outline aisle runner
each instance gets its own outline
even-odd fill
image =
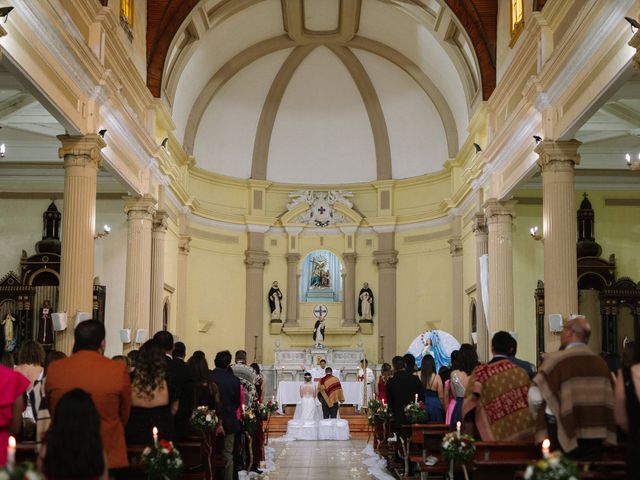
[[[238,480],[260,479],[269,480],[268,474],[276,470],[276,465],[274,461],[275,453],[275,449],[271,447],[266,446],[264,447],[265,455],[264,468],[261,468],[263,474],[259,474],[255,472],[247,472],[246,470],[242,470],[238,472]]]
[[[395,480],[395,477],[389,474],[388,470],[386,468],[386,461],[375,452],[372,445],[368,444],[362,451],[361,453],[364,458],[362,463],[367,466],[369,475],[373,476],[377,480]]]

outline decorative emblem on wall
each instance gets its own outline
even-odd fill
[[[340,203],[351,209],[353,205],[347,198],[354,195],[350,192],[338,190],[316,192],[308,190],[300,190],[289,193],[289,197],[293,200],[286,206],[289,211],[293,209],[303,202],[309,205],[309,209],[295,219],[296,223],[304,223],[320,227],[324,227],[345,221],[345,217],[337,212],[334,207],[335,203]]]

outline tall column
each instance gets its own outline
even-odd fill
[[[245,349],[248,355],[248,359],[260,362],[262,355],[261,351],[255,352],[256,342],[259,350],[262,346],[263,332],[263,313],[264,301],[263,286],[264,268],[268,261],[268,252],[264,251],[264,233],[260,232],[248,232],[248,248],[245,252],[246,278],[246,298],[245,321]]]
[[[515,214],[511,203],[500,202],[495,199],[489,199],[485,204],[485,215],[487,219],[488,233],[489,279],[489,335],[501,330],[512,332],[514,329],[513,261],[512,252],[512,225]]]
[[[130,329],[132,342],[127,348],[133,348],[136,334],[139,329],[148,329],[151,336],[153,333],[150,328],[151,282],[151,256],[153,216],[156,210],[155,199],[148,195],[137,197],[130,197],[126,198],[124,210],[128,218],[127,253],[125,292],[124,329]]]
[[[455,237],[448,240],[452,264],[452,334],[460,341],[464,341],[463,314],[464,287],[463,272],[463,249],[460,237]]]
[[[176,333],[179,338],[184,339],[186,334],[187,314],[187,302],[188,297],[187,293],[188,279],[188,257],[190,250],[191,237],[187,235],[180,235],[178,242],[177,275],[176,315]]]
[[[378,233],[378,242],[379,250],[373,252],[374,263],[378,268],[378,287],[379,291],[377,296],[378,300],[377,308],[378,322],[378,334],[383,337],[384,358],[391,358],[396,355],[397,346],[396,341],[396,268],[398,260],[398,252],[395,248],[395,233],[392,231]]]
[[[543,183],[543,216],[544,262],[545,312],[545,352],[556,351],[559,346],[559,335],[549,335],[548,320],[550,314],[558,313],[566,316],[572,313],[578,313],[577,266],[576,238],[577,224],[574,194],[574,166],[580,163],[580,157],[577,152],[580,142],[574,140],[564,141],[553,141],[545,140],[538,145],[535,150],[539,155],[538,164],[541,171]]]
[[[345,265],[345,275],[343,284],[344,288],[344,321],[343,326],[356,326],[355,295],[355,275],[356,271],[355,266],[357,257],[357,253],[344,253],[343,258]]]
[[[62,144],[58,155],[64,159],[64,209],[62,217],[62,236],[60,278],[60,295],[58,311],[67,313],[69,321],[67,330],[57,333],[56,337],[57,349],[69,354],[73,345],[73,331],[77,312],[92,312],[93,298],[93,274],[97,169],[101,162],[100,150],[107,145],[99,135],[91,135],[75,137],[65,135],[58,137]]]
[[[486,221],[483,213],[477,213],[474,218],[473,223],[473,231],[475,236],[476,256],[476,293],[477,351],[480,361],[489,361],[490,347],[489,338],[486,320],[484,312],[484,306],[482,294],[483,290],[480,271],[480,258],[484,255],[488,254],[488,234]]]
[[[286,302],[286,309],[285,326],[298,326],[298,297],[299,293],[298,286],[298,264],[300,260],[300,254],[296,253],[287,253],[285,257],[287,264],[287,279]]]
[[[153,217],[151,254],[152,258],[151,273],[151,305],[150,309],[151,321],[151,328],[150,333],[154,333],[162,329],[164,292],[165,236],[167,229],[167,213],[163,211],[158,211]]]

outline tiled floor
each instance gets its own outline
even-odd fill
[[[361,451],[366,447],[366,441],[357,439],[346,441],[299,441],[283,443],[273,442],[269,444],[275,449],[275,456],[276,470],[268,474],[268,480],[333,480],[372,479],[366,466],[362,464],[362,458]]]

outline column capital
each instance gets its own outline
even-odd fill
[[[192,237],[185,235],[181,235],[178,240],[178,253],[184,255],[188,255],[190,251],[190,244],[192,240]]]
[[[379,269],[395,269],[398,262],[398,250],[379,250],[372,253],[374,257],[373,262]]]
[[[451,256],[457,257],[458,256],[462,256],[463,252],[463,248],[462,241],[460,237],[456,237],[448,240],[448,241],[450,248],[450,252]]]
[[[346,252],[348,253],[343,253],[343,255],[342,256],[345,262],[346,263],[355,264],[355,263],[357,259],[357,254],[354,252]]]
[[[514,208],[515,202],[507,201],[509,202],[501,202],[494,198],[493,198],[486,201],[484,205],[485,215],[488,224],[497,223],[511,223],[515,215]]]
[[[153,224],[152,231],[155,233],[166,233],[168,226],[168,213],[164,211],[158,210],[160,211],[156,211],[153,217]]]
[[[473,218],[472,229],[476,236],[486,235],[488,234],[487,227],[487,222],[484,213],[476,213]]]
[[[580,164],[580,156],[578,152],[581,142],[574,140],[561,141],[551,140],[544,140],[536,146],[535,151],[539,156],[537,163],[542,172],[564,170],[573,170],[574,166]]]
[[[151,195],[145,194],[145,195],[134,197],[124,197],[125,201],[124,212],[128,215],[129,219],[135,218],[152,220],[157,208],[155,199]]]
[[[640,70],[640,30],[638,30],[632,37],[628,43],[628,45],[636,49],[636,52],[633,57],[633,65],[635,70]]]
[[[64,158],[65,166],[84,166],[93,163],[97,169],[101,163],[101,149],[105,147],[106,143],[103,138],[96,134],[90,135],[78,136],[62,135],[56,136],[62,144],[58,151],[59,158]]]
[[[295,263],[299,262],[300,258],[301,257],[299,253],[288,253],[284,255],[288,264]]]
[[[244,263],[246,264],[247,268],[251,268],[262,269],[269,263],[268,256],[269,258],[269,253],[265,251],[249,250],[245,250],[245,259]]]

